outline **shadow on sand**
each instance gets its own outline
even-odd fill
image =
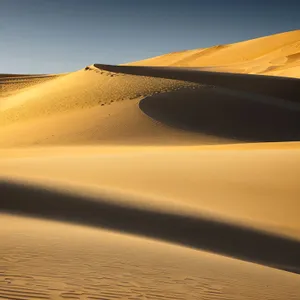
[[[201,89],[186,91],[188,90],[174,92],[148,97],[140,101],[139,106],[142,111],[153,119],[167,125],[185,130],[202,133],[219,137],[232,139],[245,142],[267,142],[290,141],[296,141],[300,140],[300,110],[296,110],[257,101],[248,96],[243,98],[241,94],[226,93],[215,88],[203,88]]]
[[[154,77],[187,81],[207,85],[215,86],[232,90],[249,93],[286,100],[287,102],[300,104],[300,79],[295,78],[261,75],[229,73],[209,71],[199,68],[160,67],[132,66],[123,66],[99,64],[94,64],[95,67],[106,71],[133,75]]]
[[[84,196],[36,186],[2,180],[0,184],[0,192],[1,196],[0,207],[1,212],[25,215],[82,224],[150,237],[216,253],[277,268],[296,273],[300,273],[300,241],[294,240],[288,238],[241,226],[206,218],[202,216],[183,213],[151,209],[117,202],[118,199],[108,199],[109,197]]]

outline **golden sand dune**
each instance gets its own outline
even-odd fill
[[[0,208],[3,213],[0,220],[1,264],[0,298],[9,299],[230,299],[300,299],[300,288],[299,272],[300,268],[299,176],[300,142],[300,79],[290,77],[300,77],[299,30],[248,41],[204,49],[179,52],[123,66],[95,64],[75,72],[57,75],[17,75],[1,74],[0,79]],[[12,216],[7,213],[57,220],[56,222]]]
[[[14,122],[35,118],[48,116],[56,113],[69,112],[73,110],[106,105],[124,100],[140,98],[158,92],[164,92],[187,86],[193,86],[189,83],[180,83],[169,80],[160,80],[153,78],[138,78],[131,76],[122,76],[122,74],[118,74],[102,71],[96,68],[90,69],[82,70],[68,74],[42,84],[37,85],[29,89],[15,95],[2,99],[1,104],[2,124],[8,124]]]
[[[204,49],[199,49],[176,52],[136,62],[129,65],[152,66],[166,66],[189,67],[210,67],[214,66],[216,70],[221,70],[241,73],[266,74],[279,76],[300,77],[300,30],[282,33],[233,44],[219,45]]]
[[[66,75],[36,86],[12,96],[4,98],[1,102],[0,109],[2,128],[0,132],[0,145],[5,147],[51,144],[93,144],[101,142],[107,144],[209,144],[251,141],[287,141],[299,139],[299,106],[297,102],[300,91],[298,79],[217,73],[196,70],[137,67],[95,65],[94,67]],[[200,86],[202,82],[210,85],[214,83],[218,86],[241,89],[244,94],[218,88]],[[184,80],[170,80],[170,78],[176,78]],[[253,95],[244,93],[253,91]],[[263,93],[262,97],[254,93]],[[280,99],[274,98],[276,94]]]
[[[152,78],[123,75],[106,72],[93,68],[72,73],[38,85],[12,96],[3,98],[0,104],[0,121],[2,128],[0,142],[1,146],[11,146],[45,144],[95,143],[99,142],[114,143],[133,143],[140,139],[150,143],[159,141],[166,138],[167,142],[176,144],[177,136],[183,136],[179,131],[161,126],[144,115],[138,107],[138,101],[149,95],[182,89],[191,89],[198,88],[198,85],[192,83]],[[214,138],[207,138],[207,140],[214,140]]]

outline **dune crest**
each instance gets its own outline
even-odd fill
[[[242,73],[261,74],[292,77],[300,77],[300,64],[299,60],[300,46],[300,29],[294,31],[286,32],[232,44],[213,46],[209,48],[181,51],[167,54],[127,64],[127,65],[144,66],[165,66],[188,67],[211,67],[215,70]]]

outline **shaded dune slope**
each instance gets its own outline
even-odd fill
[[[271,141],[296,141],[300,140],[300,111],[259,102],[248,98],[244,98],[239,95],[233,95],[219,90],[203,89],[199,92],[189,91],[164,94],[145,98],[139,102],[139,106],[142,111],[153,119],[175,128],[179,128],[187,131],[196,132],[203,135],[219,137],[227,140],[260,142]]]
[[[277,98],[292,102],[299,103],[300,95],[300,79],[294,78],[281,77],[261,75],[239,74],[235,74],[200,70],[192,68],[153,67],[133,66],[116,66],[100,64],[95,64],[96,67],[108,71],[143,76],[147,76],[180,80],[219,87],[248,93],[255,95],[263,95],[269,97]]]
[[[300,261],[299,257],[300,245],[299,241],[265,233],[253,229],[191,215],[160,210],[156,211],[142,207],[118,204],[110,199],[82,196],[78,194],[70,194],[57,190],[45,189],[35,186],[25,185],[20,183],[1,180],[0,191],[5,197],[1,202],[1,211],[66,221],[100,227],[152,237],[218,253],[262,264],[296,273],[300,273]]]

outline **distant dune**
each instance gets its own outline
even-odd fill
[[[0,100],[1,98],[2,97],[6,97],[25,89],[46,81],[56,78],[61,75],[27,75],[7,74],[0,74],[0,83],[1,87]]]
[[[173,299],[275,299],[300,299],[300,223],[299,219],[300,135],[300,31],[298,30],[228,45],[218,45],[211,48],[181,51],[119,66],[96,63],[74,72],[62,74],[36,75],[0,74],[0,241],[1,268],[0,298],[15,300],[38,299]]]
[[[130,65],[151,66],[165,66],[188,67],[212,67],[216,70],[252,74],[264,74],[280,76],[295,77],[300,77],[300,30],[290,31],[291,32],[282,33],[233,44],[219,45],[208,48],[182,51],[167,54],[128,64]]]

